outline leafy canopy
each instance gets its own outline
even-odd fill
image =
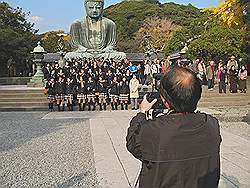
[[[1,11],[0,18],[0,63],[3,68],[1,71],[6,72],[5,67],[6,69],[6,63],[10,57],[17,62],[17,66],[22,66],[22,64],[27,58],[32,50],[35,46],[37,42],[37,30],[33,29],[34,24],[28,22],[26,18],[30,13],[24,13],[20,7],[16,9],[12,8],[5,2],[0,2],[0,13]]]

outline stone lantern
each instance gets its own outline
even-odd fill
[[[58,52],[60,56],[59,62],[58,62],[60,67],[61,67],[62,69],[65,64],[64,57],[66,53],[64,51],[65,46],[64,43],[64,37],[65,37],[68,35],[64,33],[60,33],[56,35],[60,38],[59,39],[57,42],[58,42],[59,52]]]
[[[34,59],[33,61],[36,65],[37,69],[36,73],[32,78],[28,84],[29,87],[44,87],[44,81],[43,83],[44,77],[44,73],[43,75],[42,67],[43,63],[44,55],[46,52],[42,46],[40,40],[37,45],[34,49],[33,52],[30,52],[34,55]]]

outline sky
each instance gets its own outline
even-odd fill
[[[33,23],[35,23],[35,28],[40,30],[38,33],[43,33],[48,31],[57,30],[64,30],[65,32],[69,32],[70,24],[75,20],[85,16],[85,11],[83,5],[83,0],[0,0],[2,2],[4,1],[11,5],[10,6],[15,8],[18,7],[22,8],[26,12],[32,12],[28,19]],[[200,8],[204,8],[219,5],[218,0],[171,0],[173,1],[165,0],[160,0],[161,3],[173,2],[179,4],[186,4],[186,5],[190,3],[194,6]],[[105,0],[105,7],[121,2],[121,0]]]

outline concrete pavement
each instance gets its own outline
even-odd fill
[[[140,162],[134,158],[131,154],[127,152],[125,145],[125,138],[130,119],[136,114],[136,112],[130,111],[119,111],[115,112],[99,112],[91,113],[93,112],[55,113],[51,113],[44,117],[46,119],[53,119],[78,118],[89,119],[89,123],[92,136],[92,141],[94,152],[94,156],[96,171],[99,183],[101,187],[114,188],[118,187],[121,188],[128,188],[133,186],[134,184],[140,168]],[[245,188],[250,187],[250,141],[239,136],[233,134],[222,129],[221,132],[223,140],[221,147],[221,175],[220,188],[230,188],[241,187]],[[204,108],[199,110],[209,113],[220,113],[214,110]]]

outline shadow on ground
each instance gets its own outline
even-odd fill
[[[74,124],[79,122],[86,121],[86,119],[41,119],[48,113],[42,112],[2,112],[0,115],[0,152],[7,151],[20,147],[25,143],[32,139],[53,133],[62,129],[66,126],[74,126]]]

